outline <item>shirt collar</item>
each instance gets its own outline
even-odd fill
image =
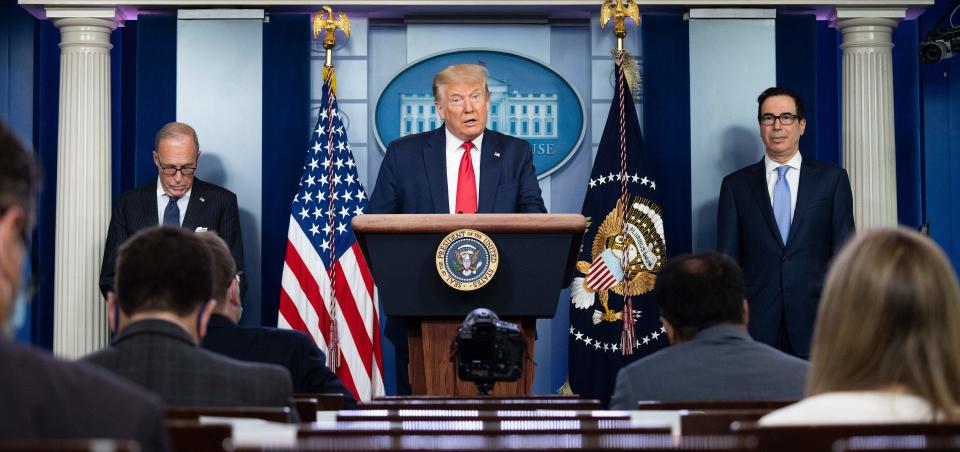
[[[445,126],[444,128],[446,139],[446,150],[449,152],[455,152],[461,147],[464,142],[451,133]],[[479,151],[482,150],[483,133],[479,134],[481,135],[470,141],[473,143],[475,149]]]
[[[791,168],[799,171],[801,166],[802,161],[802,157],[801,152],[797,151],[791,159],[784,164],[782,164],[773,160],[766,154],[764,155],[765,171],[768,174],[774,171],[781,166],[788,166]]]
[[[169,197],[163,189],[162,184],[158,175],[156,186],[156,195],[160,198],[165,196]],[[189,200],[192,192],[192,186],[182,197]]]

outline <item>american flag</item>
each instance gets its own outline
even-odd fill
[[[321,108],[305,159],[304,171],[292,204],[279,307],[278,327],[308,332],[326,355],[328,366],[335,371],[357,400],[367,400],[384,394],[378,306],[372,277],[359,249],[350,223],[353,218],[364,213],[368,203],[367,196],[358,176],[356,165],[338,109],[331,70],[324,80]]]

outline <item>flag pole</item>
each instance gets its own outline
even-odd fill
[[[631,103],[633,98],[632,91],[628,89],[625,66],[630,58],[625,49],[623,42],[626,35],[626,19],[631,17],[638,26],[640,22],[638,7],[634,0],[604,0],[601,6],[601,29],[612,19],[614,20],[614,34],[616,38],[615,60],[616,94],[618,101],[619,144],[621,161],[619,179],[622,187],[618,204],[621,216],[620,221],[621,225],[620,238],[623,248],[620,258],[620,265],[624,277],[621,282],[624,304],[621,316],[623,324],[620,348],[623,356],[632,355],[636,344],[635,323],[632,300],[628,286],[630,266],[628,248],[631,239],[627,229],[630,210],[630,202],[628,188],[627,167],[628,151],[626,132],[625,103],[629,93]]]
[[[324,5],[321,10],[314,16],[313,25],[313,33],[314,39],[318,39],[323,32],[323,46],[325,50],[325,58],[323,78],[327,91],[327,111],[333,112],[333,102],[335,90],[335,72],[333,62],[333,50],[336,45],[336,30],[340,29],[349,40],[350,28],[349,19],[345,13],[341,12],[336,16],[330,6]],[[333,224],[335,216],[334,205],[334,183],[329,183],[328,188],[328,204],[326,224],[328,231],[328,239],[330,247],[328,275],[330,283],[329,296],[330,307],[329,312],[330,317],[328,351],[328,364],[331,369],[336,370],[341,364],[341,354],[339,344],[338,311],[338,301],[336,295],[336,284],[339,265],[336,256],[336,231]],[[334,121],[336,113],[331,113],[327,119],[327,158],[329,170],[328,180],[334,180]]]

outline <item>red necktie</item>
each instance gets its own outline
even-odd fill
[[[472,214],[477,212],[477,204],[476,181],[470,152],[473,147],[472,141],[465,141],[462,146],[464,150],[463,156],[460,163],[458,174],[455,213]]]

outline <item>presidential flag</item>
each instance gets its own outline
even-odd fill
[[[606,407],[612,394],[617,372],[625,365],[666,345],[667,341],[652,291],[656,277],[666,255],[666,240],[664,234],[664,216],[657,197],[657,176],[644,160],[644,144],[631,93],[627,85],[621,56],[617,64],[615,93],[592,170],[582,211],[588,222],[571,289],[569,344],[569,383],[571,391],[583,397],[600,399]]]
[[[334,78],[332,68],[324,77],[323,93],[320,112],[306,155],[298,192],[293,199],[282,279],[278,321],[279,327],[304,331],[310,335],[327,356],[327,365],[335,371],[357,400],[367,400],[384,394],[379,316],[372,277],[359,248],[350,222],[353,218],[364,213],[368,203],[366,192],[359,179],[356,165],[338,109],[334,91]]]

